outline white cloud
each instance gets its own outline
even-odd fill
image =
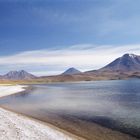
[[[124,54],[125,53],[131,53],[140,54],[140,44],[136,45],[113,46],[98,46],[90,44],[82,44],[80,45],[75,45],[71,46],[61,49],[48,49],[32,51],[23,52],[15,55],[0,57],[0,65],[4,65],[4,69],[8,69],[9,70],[14,68],[15,69],[20,69],[20,68],[29,70],[34,73],[39,75],[43,75],[48,74],[46,75],[53,74],[57,74],[63,71],[67,68],[71,67],[75,67],[83,71],[88,70],[97,69],[103,66],[112,61],[116,58]]]

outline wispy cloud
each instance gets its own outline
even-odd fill
[[[42,75],[56,74],[60,73],[66,69],[67,68],[71,67],[75,67],[83,71],[88,70],[97,69],[101,67],[102,67],[116,58],[124,54],[125,53],[131,53],[140,54],[140,44],[135,45],[115,46],[98,46],[91,44],[78,44],[80,45],[75,45],[67,47],[67,49],[64,48],[60,49],[49,49],[30,51],[23,52],[13,55],[0,57],[0,65],[4,68],[0,70],[2,71],[6,71],[14,69],[26,69],[35,74]]]

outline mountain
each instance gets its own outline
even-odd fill
[[[100,69],[96,70],[87,71],[85,72],[81,72],[78,70],[74,68],[70,68],[60,75],[52,76],[41,77],[40,79],[36,79],[40,82],[40,81],[57,82],[75,81],[87,81],[104,80],[116,80],[123,79],[136,78],[140,78],[140,56],[133,54],[124,54],[124,55],[116,59],[104,67]]]
[[[82,73],[80,71],[72,67],[72,68],[67,69],[64,73],[61,74],[63,75],[67,75],[78,74]]]
[[[37,77],[23,70],[19,70],[21,71],[11,71],[6,74],[2,76],[2,79],[15,80],[26,80],[24,79],[28,80],[26,79],[32,79]]]
[[[116,59],[104,67],[100,69],[96,70],[88,71],[84,72],[80,72],[80,71],[74,68],[70,68],[68,69],[63,73],[59,75],[51,76],[45,76],[37,77],[23,70],[19,71],[11,71],[5,75],[1,76],[0,77],[0,78],[3,83],[3,79],[10,80],[24,80],[25,84],[26,83],[26,79],[28,83],[30,78],[31,79],[30,82],[33,83],[57,82],[80,81],[86,81],[105,80],[116,80],[121,79],[136,78],[140,78],[140,57],[139,55],[131,54],[124,54],[124,55]]]
[[[116,72],[118,71],[119,72],[140,72],[140,57],[139,55],[131,54],[124,54],[123,56],[116,59],[115,60],[104,67],[98,70],[103,71],[110,71],[114,72],[112,71]]]

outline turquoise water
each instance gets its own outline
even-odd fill
[[[95,122],[107,127],[125,132],[135,136],[140,137],[140,80],[134,79],[132,80],[126,80],[104,81],[85,82],[69,83],[60,83],[56,84],[38,85],[32,85],[36,88],[29,93],[24,94],[20,94],[4,97],[0,99],[0,105],[7,107],[14,110],[18,112],[35,115],[35,113],[41,116],[45,116],[48,112],[54,113],[60,115],[67,115],[65,116],[71,115],[80,119],[90,122]]]

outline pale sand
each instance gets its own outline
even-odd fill
[[[74,138],[74,136],[71,136],[64,133],[54,128],[38,122],[34,120],[28,118],[24,116],[19,115],[15,113],[5,110],[1,108],[0,109],[0,140],[75,140],[79,138]]]
[[[8,111],[4,109],[0,108],[0,140],[74,140],[81,139],[77,137],[59,130],[54,127],[52,127],[49,125],[44,124],[40,123],[39,122],[21,115]],[[27,86],[17,85],[1,85],[0,88],[0,97],[12,94],[16,94],[15,93],[24,91]]]
[[[27,86],[19,85],[10,85],[4,84],[0,84],[0,97],[1,97],[13,94],[24,91]]]

